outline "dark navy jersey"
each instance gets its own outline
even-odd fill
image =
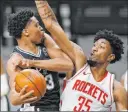
[[[40,68],[33,68],[32,66],[32,69],[36,69],[37,70],[43,75],[44,75],[45,78],[47,83],[47,90],[45,95],[40,100],[35,103],[30,104],[33,106],[39,107],[40,109],[45,111],[46,110],[55,110],[55,111],[59,110],[60,94],[60,87],[59,83],[58,74],[57,72],[53,72],[48,70],[38,69]],[[21,54],[24,58],[34,60],[49,60],[50,58],[47,52],[47,50],[45,46],[43,44],[42,46],[38,46],[38,54],[33,54],[35,53],[28,52],[22,49],[17,46],[14,48],[13,53],[17,53]]]

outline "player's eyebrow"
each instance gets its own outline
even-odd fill
[[[101,44],[104,43],[102,44],[106,44],[106,42],[101,42]]]
[[[102,41],[100,44],[104,44],[105,46],[106,44],[107,43]],[[95,45],[99,44],[98,42],[95,42],[94,45]]]

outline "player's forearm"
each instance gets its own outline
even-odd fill
[[[51,26],[52,21],[57,21],[56,17],[51,8],[46,0],[35,0],[36,6],[39,14],[42,20],[43,21],[46,28],[50,28]]]
[[[48,70],[53,71],[61,72],[65,72],[73,70],[73,64],[69,61],[65,59],[57,58],[56,59],[44,60],[33,60],[32,59],[31,66],[39,68]]]

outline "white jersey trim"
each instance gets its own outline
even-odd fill
[[[111,74],[110,79],[110,89],[111,101],[111,105],[112,105],[114,101],[113,92],[114,80],[114,74]]]
[[[127,92],[128,91],[127,82],[128,84],[127,79],[128,81],[127,77],[128,79],[127,75],[127,71],[126,70],[124,81],[124,86]]]
[[[18,46],[16,46],[16,50],[17,49],[21,52],[31,55],[36,57],[40,57],[41,54],[41,50],[39,46],[38,48],[38,52],[39,53],[35,54],[31,52],[26,51],[21,48]]]
[[[24,58],[21,54],[17,52],[13,52],[10,56],[11,59],[12,55],[18,54],[19,55],[23,57]]]

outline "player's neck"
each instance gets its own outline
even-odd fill
[[[106,67],[108,66],[103,65],[105,66],[101,66],[91,67],[91,71],[93,76],[96,81],[98,81],[102,79],[106,74],[105,73],[107,72]]]
[[[18,46],[22,49],[26,51],[31,52],[35,54],[39,53],[38,52],[38,50],[36,44],[33,43],[26,39],[27,40],[21,39],[16,41],[18,42]]]

